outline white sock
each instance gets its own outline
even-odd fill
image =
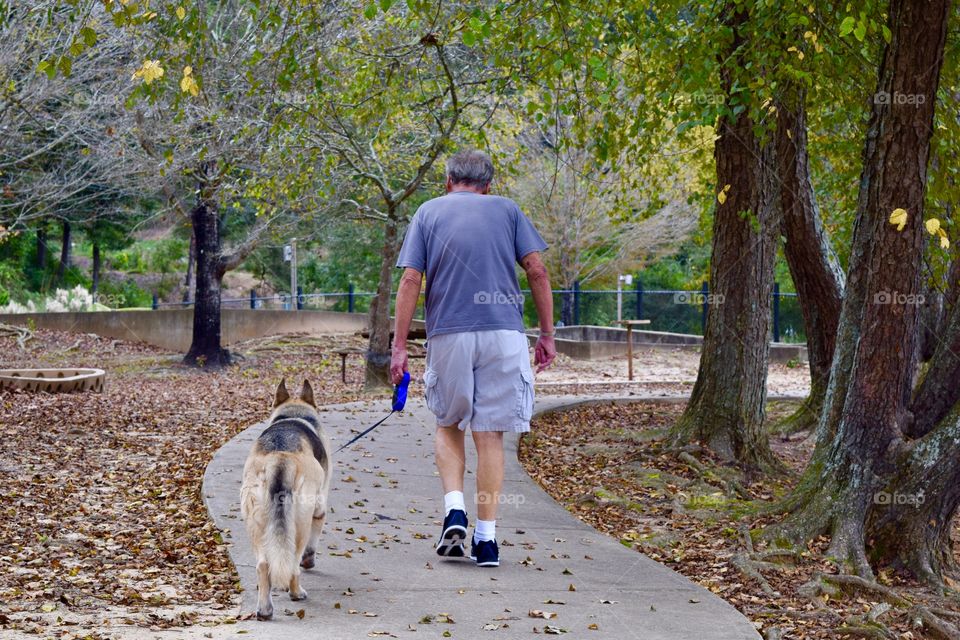
[[[496,520],[477,520],[475,529],[474,538],[477,541],[494,541],[496,538]]]
[[[462,491],[449,491],[444,496],[445,515],[447,515],[453,510],[457,509],[466,512],[465,508],[464,495]]]

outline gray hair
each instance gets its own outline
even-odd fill
[[[488,186],[492,180],[494,173],[494,169],[492,161],[486,153],[475,149],[471,149],[458,152],[448,158],[446,164],[446,175],[453,184],[461,184],[483,189]]]

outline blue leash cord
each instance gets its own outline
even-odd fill
[[[410,378],[409,372],[404,372],[403,378],[399,384],[395,386],[390,413],[343,445],[335,452],[338,453],[365,436],[389,418],[394,413],[402,411],[405,405]]]

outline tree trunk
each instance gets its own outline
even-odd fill
[[[876,493],[888,487],[897,459],[908,446],[902,439],[902,429],[908,424],[911,387],[918,356],[918,328],[921,261],[925,239],[923,221],[924,192],[935,101],[945,39],[949,0],[891,0],[888,14],[892,37],[882,56],[877,93],[891,98],[874,101],[863,157],[863,168],[846,290],[840,318],[831,377],[818,430],[818,448],[798,487],[792,512],[778,532],[796,540],[805,540],[825,532],[832,536],[829,554],[858,574],[872,578],[865,547],[876,526],[866,529]],[[908,213],[902,232],[889,221],[892,212],[900,207]]]
[[[37,267],[42,273],[47,268],[48,260],[48,247],[46,241],[46,231],[45,227],[41,226],[37,228],[37,236],[36,240],[37,244]]]
[[[207,367],[217,367],[231,364],[231,354],[221,346],[221,288],[224,271],[222,262],[217,209],[210,199],[201,197],[190,214],[196,241],[196,288],[194,308],[192,343],[184,359],[185,364]]]
[[[196,236],[191,226],[191,235],[188,253],[188,262],[184,282],[184,292],[182,298],[182,302],[186,303],[190,301],[191,291],[191,287],[193,280],[194,265],[196,261]]]
[[[772,469],[777,466],[763,428],[765,405],[774,260],[780,233],[779,210],[776,201],[774,146],[761,143],[754,134],[754,123],[747,109],[735,116],[724,115],[720,118],[715,151],[718,191],[723,194],[715,211],[710,272],[711,291],[698,375],[688,406],[670,433],[676,446],[700,440],[725,459],[738,462],[748,469]],[[735,30],[731,52],[745,45],[741,30],[748,18],[745,12],[728,9],[727,23]],[[728,96],[732,83],[732,66],[739,64],[738,55],[723,56],[722,81]]]
[[[60,257],[60,262],[56,274],[56,280],[58,284],[63,284],[66,275],[66,271],[69,267],[71,256],[71,224],[66,220],[62,220],[62,241]]]
[[[810,394],[798,410],[779,424],[777,429],[785,434],[810,430],[817,424],[828,383],[843,295],[844,276],[823,225],[809,173],[804,90],[796,89],[787,94],[778,105],[777,132],[777,157],[780,179],[779,193],[782,212],[782,229],[785,239],[784,252],[797,293],[804,320],[811,380]]]
[[[99,242],[94,241],[92,251],[92,263],[91,292],[95,299],[98,291],[101,266],[101,254]]]
[[[389,211],[385,232],[377,294],[371,302],[369,313],[369,323],[370,331],[368,349],[366,356],[365,388],[373,389],[391,385],[389,370],[391,351],[390,305],[392,292],[393,277],[398,251],[397,243],[399,222],[396,211]]]

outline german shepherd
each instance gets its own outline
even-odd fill
[[[241,513],[252,541],[257,561],[258,589],[257,620],[269,620],[273,617],[272,587],[288,589],[292,600],[301,600],[308,596],[299,583],[300,568],[313,569],[320,535],[325,520],[332,465],[329,442],[321,426],[311,385],[305,380],[299,398],[291,398],[283,382],[277,388],[274,408],[267,429],[260,435],[245,463],[241,492]]]

